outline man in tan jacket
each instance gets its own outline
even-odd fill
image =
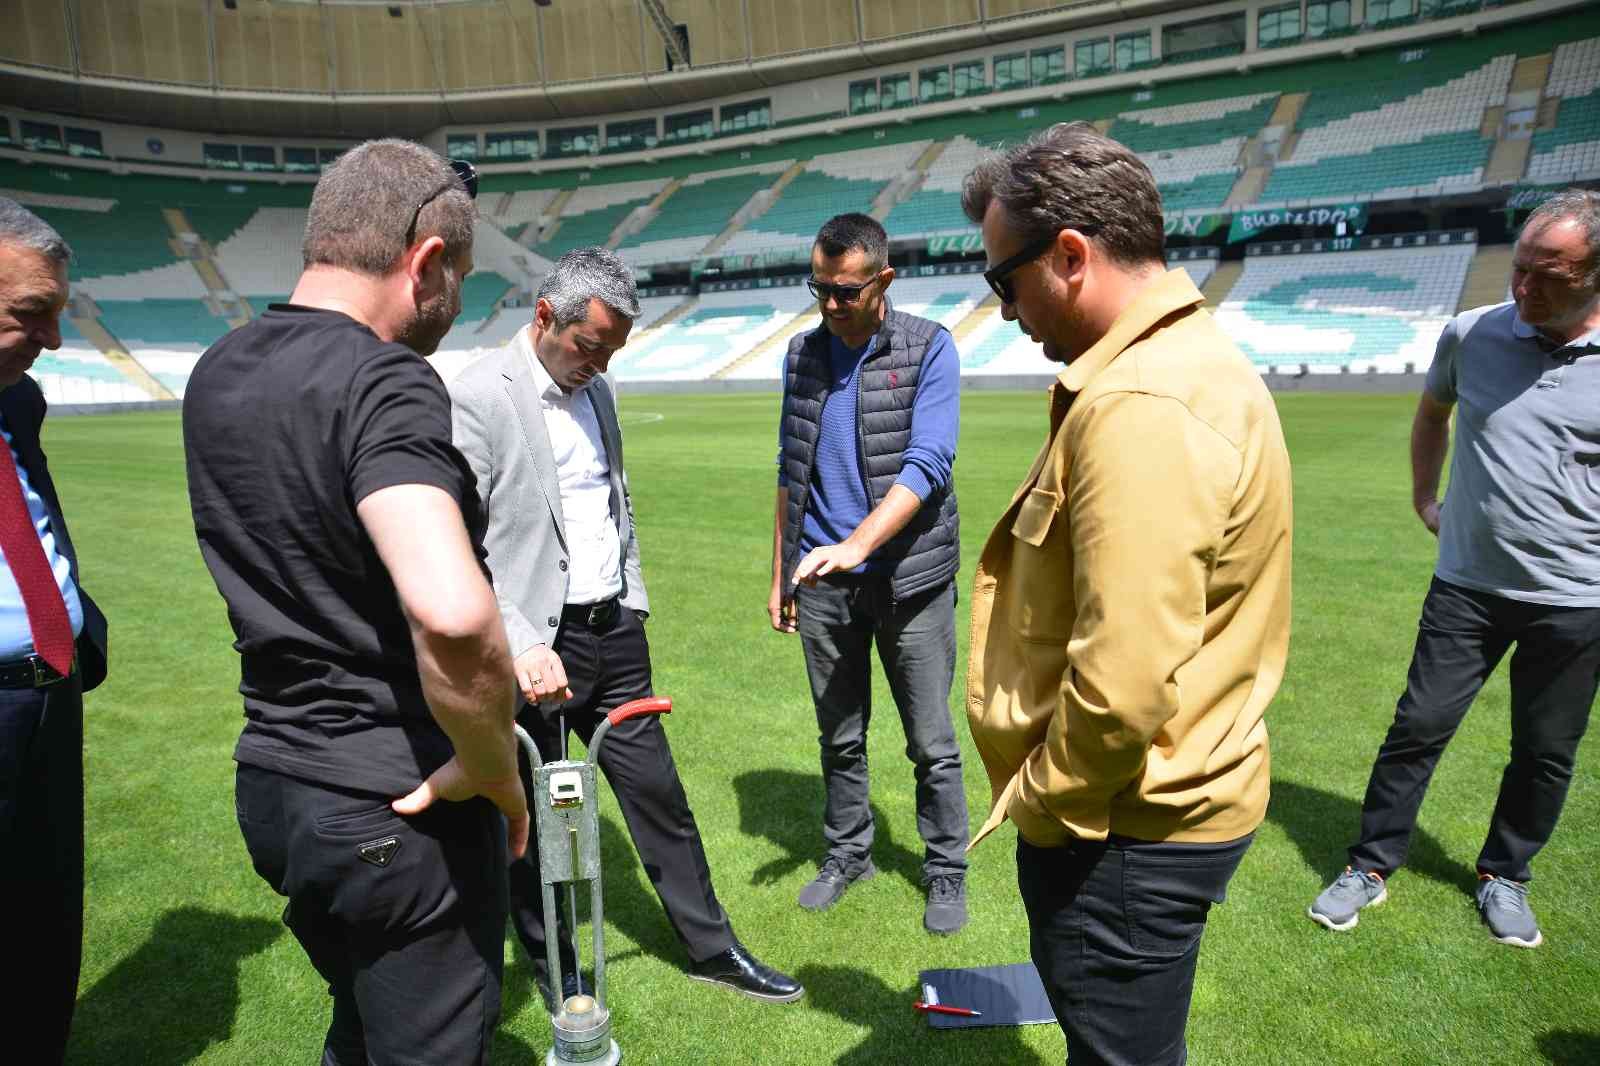
[[[1064,1032],[1072,1064],[1185,1062],[1184,1032],[1201,935],[1266,810],[1269,760],[1263,715],[1282,677],[1290,625],[1291,484],[1289,463],[1274,403],[1250,364],[1201,307],[1202,296],[1182,270],[1166,271],[1160,197],[1151,174],[1132,152],[1081,123],[1056,126],[978,167],[965,182],[963,209],[982,229],[991,285],[1011,318],[1065,367],[1049,392],[1049,437],[982,550],[975,583],[967,712],[990,781],[995,805],[974,844],[1008,818],[1017,826],[1019,882],[1030,922],[1032,955]]]

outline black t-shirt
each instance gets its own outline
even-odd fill
[[[457,499],[481,562],[483,520],[470,467],[451,443],[450,403],[444,385],[426,360],[338,312],[275,304],[263,316],[223,337],[202,356],[189,379],[184,397],[183,422],[191,506],[201,553],[225,601],[239,652],[246,724],[234,754],[237,761],[310,780],[388,794],[403,795],[451,756],[452,746],[431,717],[421,690],[412,640],[391,577],[356,514],[357,502],[378,489],[401,484],[435,485]]]

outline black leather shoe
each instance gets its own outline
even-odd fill
[[[795,979],[768,966],[755,957],[741,944],[736,941],[729,949],[705,961],[693,964],[690,976],[695,979],[726,986],[758,1000],[776,1003],[788,1003],[800,999],[805,990]]]

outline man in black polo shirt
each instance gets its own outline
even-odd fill
[[[452,445],[448,395],[426,361],[458,313],[461,282],[470,269],[475,182],[420,145],[386,139],[357,146],[324,173],[314,193],[303,246],[305,270],[290,300],[220,340],[200,359],[185,393],[184,428],[191,502],[201,552],[225,600],[239,651],[246,723],[236,751],[238,820],[257,872],[289,900],[284,917],[334,997],[323,1064],[483,1063],[499,1012],[508,860],[525,850],[529,820],[514,758],[512,673],[503,626],[481,562],[482,521],[471,470]]]

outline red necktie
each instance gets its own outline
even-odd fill
[[[70,673],[74,654],[74,642],[70,620],[62,594],[46,557],[23,494],[19,469],[14,462],[5,464],[10,473],[0,471],[0,550],[21,593],[37,654],[64,677]],[[7,447],[6,458],[13,457]]]

